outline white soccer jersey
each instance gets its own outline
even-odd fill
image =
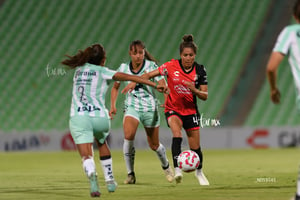
[[[116,71],[111,70],[106,67],[99,66],[87,63],[85,65],[76,68],[73,79],[72,101],[71,105],[70,116],[79,115],[85,115],[93,117],[103,117],[108,116],[108,112],[105,106],[105,97],[108,87],[108,81],[113,79],[112,78],[116,72]]]
[[[152,87],[145,85],[141,84],[137,84],[135,88],[131,93],[127,93],[126,96],[125,103],[125,107],[126,107],[130,106],[135,108],[135,110],[145,112],[149,111],[153,111],[157,109],[157,104],[154,90]],[[148,72],[155,70],[158,66],[153,61],[145,60],[144,61],[143,65],[140,70],[136,73],[131,70],[131,64],[129,63],[122,63],[117,71],[129,74],[137,75],[141,75]],[[162,76],[158,76],[154,78],[156,82],[164,78]],[[130,81],[126,81],[125,84],[127,85]]]
[[[298,24],[293,24],[295,25],[290,25],[284,28],[278,37],[277,41],[273,50],[275,52],[280,52],[286,55],[288,55],[289,64],[290,64],[295,84],[299,95],[300,93],[300,25]]]

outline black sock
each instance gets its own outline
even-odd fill
[[[180,137],[173,137],[172,140],[171,151],[172,149],[172,155],[174,168],[178,167],[177,160],[178,157],[181,152],[181,148],[182,138]]]
[[[203,155],[200,147],[197,149],[190,149],[193,151],[197,153],[200,159],[200,164],[197,169],[202,169],[203,157]]]

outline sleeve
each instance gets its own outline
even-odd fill
[[[273,52],[279,52],[285,54],[283,55],[287,55],[289,51],[291,43],[290,38],[291,38],[290,36],[290,32],[288,28],[289,27],[287,27],[283,29],[279,35],[275,44],[274,49],[273,47]]]
[[[199,82],[200,85],[207,85],[208,83],[206,70],[204,66],[202,65],[200,69],[200,73]]]
[[[166,62],[168,63],[165,63],[159,67],[158,68],[159,72],[161,76],[167,76],[168,74],[168,67],[170,63],[171,62]]]
[[[126,64],[122,63],[116,71],[119,72],[127,73],[125,71],[125,68]],[[116,81],[116,82],[120,83],[120,81]]]
[[[107,68],[108,67],[103,67],[101,72],[102,74],[102,78],[106,80],[112,80],[112,78],[115,74],[117,71],[112,70]]]
[[[157,63],[156,65],[154,62],[153,62],[150,68],[150,71],[154,71],[154,70],[158,69]],[[155,81],[159,81],[165,78],[162,76],[157,76],[155,77],[154,78]]]

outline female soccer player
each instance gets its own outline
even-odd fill
[[[280,92],[277,86],[277,71],[280,64],[286,55],[288,56],[289,63],[291,67],[292,72],[297,93],[296,96],[296,106],[300,112],[300,78],[299,80],[300,74],[300,54],[299,56],[300,50],[300,0],[296,0],[293,9],[293,15],[296,21],[296,24],[290,25],[284,28],[278,37],[275,45],[269,59],[266,72],[270,87],[270,95],[272,102],[276,104],[280,103]],[[295,197],[296,200],[300,200],[300,174],[297,183],[297,191]]]
[[[181,59],[177,60],[173,59],[159,67],[159,68],[144,75],[145,78],[151,78],[162,75],[166,76],[168,85],[170,92],[167,98],[165,106],[165,114],[168,125],[171,129],[173,135],[171,151],[172,150],[173,163],[175,170],[175,177],[176,183],[180,183],[182,179],[182,173],[177,164],[177,157],[181,152],[182,134],[181,129],[184,128],[186,132],[190,149],[196,152],[199,156],[201,163],[196,171],[196,176],[201,186],[202,185],[209,185],[209,183],[202,171],[203,157],[200,145],[200,133],[199,131],[200,127],[199,122],[200,118],[197,106],[196,97],[204,101],[208,98],[207,77],[204,66],[195,62],[195,58],[197,51],[197,47],[193,40],[193,35],[185,35],[182,42],[179,47]],[[132,88],[128,87],[123,89],[125,93]]]
[[[90,182],[90,193],[92,197],[99,197],[100,193],[93,155],[93,145],[94,137],[98,145],[100,158],[100,159],[107,186],[108,192],[114,192],[117,186],[117,184],[114,179],[112,168],[112,160],[110,151],[106,141],[110,128],[110,122],[108,112],[105,106],[105,97],[108,87],[109,80],[114,80],[123,81],[127,80],[134,81],[154,87],[158,88],[159,92],[167,88],[163,85],[156,86],[155,83],[140,77],[114,71],[104,67],[106,59],[106,54],[103,46],[98,43],[87,48],[83,51],[80,50],[75,56],[66,56],[69,58],[61,62],[66,65],[75,70],[73,81],[72,100],[69,123],[71,134],[77,146],[77,148],[82,159],[82,163],[84,171]]]
[[[132,91],[126,95],[125,106],[125,110],[123,122],[124,139],[123,148],[124,158],[127,170],[127,179],[123,182],[126,184],[135,184],[136,180],[134,168],[134,161],[135,155],[134,140],[137,129],[140,122],[143,124],[147,135],[147,140],[150,148],[155,151],[160,161],[166,177],[169,182],[173,182],[173,172],[169,165],[168,159],[167,159],[165,147],[159,142],[159,135],[160,117],[158,111],[158,105],[153,89],[147,86],[139,84],[135,85]],[[129,54],[131,58],[131,62],[121,64],[117,71],[129,74],[140,75],[158,68],[153,57],[145,48],[145,46],[143,42],[139,40],[134,40],[129,47]],[[111,91],[111,105],[110,114],[111,116],[116,114],[116,102],[120,85],[120,82],[115,82]],[[163,77],[160,76],[155,79],[159,84],[165,85],[165,81]]]

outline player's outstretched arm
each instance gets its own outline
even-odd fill
[[[133,75],[128,74],[120,72],[118,72],[113,76],[113,80],[122,81],[133,81],[139,83],[148,85],[155,88],[160,92],[167,92],[167,87],[164,85],[158,84],[146,79],[139,76]]]
[[[141,76],[139,77],[141,77],[148,80],[152,78],[160,75],[159,70],[157,69],[155,70],[154,70],[150,72],[146,73]],[[135,88],[136,84],[137,83],[131,82],[133,83],[130,83],[126,86],[124,88],[121,92],[121,93],[125,93],[130,92]],[[159,92],[161,92],[160,90]]]

